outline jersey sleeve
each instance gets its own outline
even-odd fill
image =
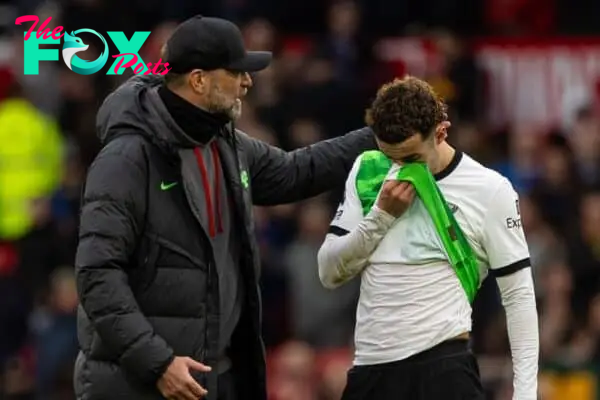
[[[488,263],[492,273],[495,277],[509,275],[519,270],[531,266],[529,251],[522,225],[519,204],[519,198],[511,183],[505,177],[494,195],[484,218],[483,235],[483,244],[488,259]]]
[[[356,188],[356,178],[360,163],[360,155],[354,163],[346,181],[343,198],[337,209],[334,217],[330,225],[329,232],[338,236],[342,236],[348,233],[358,225],[363,218],[361,205]]]

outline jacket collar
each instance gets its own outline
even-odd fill
[[[218,114],[212,114],[197,107],[168,89],[165,85],[161,85],[158,91],[160,97],[171,117],[181,130],[192,140],[201,144],[206,144],[220,132],[221,132],[230,121],[226,115]]]

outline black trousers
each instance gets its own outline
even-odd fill
[[[218,393],[217,400],[238,400],[236,387],[237,383],[231,367],[230,369],[223,373],[218,375]]]
[[[479,370],[475,357],[470,351],[466,340],[451,340],[443,343],[424,352],[415,355],[404,360],[383,364],[363,366],[354,366],[348,373],[348,379],[342,400],[485,400],[484,392],[480,381]]]

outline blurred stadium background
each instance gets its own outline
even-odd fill
[[[70,30],[89,28],[99,31],[153,31],[140,54],[147,63],[159,60],[159,49],[176,22],[198,13],[230,18],[242,26],[249,48],[274,51],[277,59],[269,69],[256,75],[239,127],[251,135],[289,150],[363,126],[364,109],[380,84],[406,72],[428,80],[451,105],[451,141],[483,163],[507,175],[521,194],[522,222],[526,230],[534,266],[541,328],[541,363],[540,390],[545,400],[600,399],[600,102],[600,2],[591,0],[199,0],[59,0],[55,1],[21,0],[0,6],[0,399],[72,399],[71,369],[77,349],[74,312],[77,302],[72,269],[76,240],[79,195],[86,169],[99,149],[95,133],[95,113],[104,96],[132,73],[105,75],[105,70],[87,77],[69,71],[62,62],[40,62],[40,75],[23,75],[23,29],[13,23],[19,15],[53,16],[50,28],[61,24]],[[334,292],[322,288],[317,277],[316,254],[340,195],[339,191],[299,204],[255,209],[263,259],[264,336],[268,347],[270,400],[338,400],[351,359],[354,308],[358,281]],[[504,315],[493,281],[486,281],[475,306],[474,346],[490,399],[511,399],[511,369]],[[96,59],[98,49],[90,48],[82,57]]]

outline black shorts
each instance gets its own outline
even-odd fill
[[[485,400],[485,395],[480,381],[479,370],[475,357],[470,351],[466,340],[450,340],[428,350],[403,360],[383,364],[354,366],[348,373],[348,380],[341,400]]]

